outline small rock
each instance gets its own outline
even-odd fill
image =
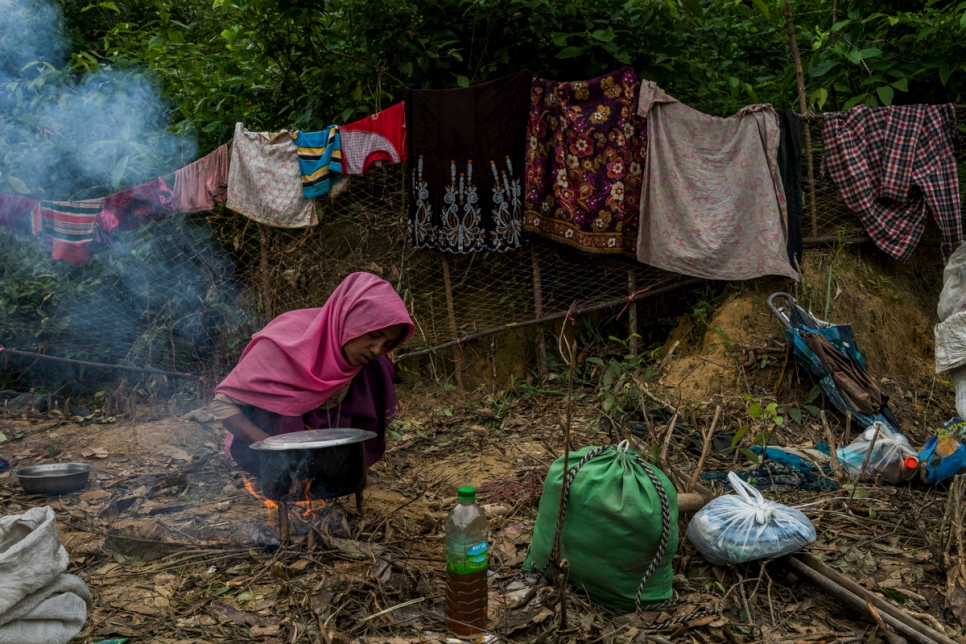
[[[491,518],[505,516],[510,510],[501,504],[487,504],[482,506],[484,513]]]

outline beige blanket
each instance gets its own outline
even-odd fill
[[[765,275],[799,277],[788,261],[786,248],[787,220],[784,192],[777,161],[780,133],[777,115],[770,105],[751,105],[729,118],[712,117],[682,104],[651,82],[643,81],[641,87],[638,113],[648,121],[647,157],[643,187],[637,257],[641,262],[678,273],[716,280],[743,280]]]

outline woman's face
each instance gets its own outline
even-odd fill
[[[405,331],[405,324],[398,324],[376,330],[348,341],[343,347],[344,356],[352,367],[362,367],[395,348]]]

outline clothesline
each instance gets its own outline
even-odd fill
[[[410,90],[405,101],[350,124],[329,126],[317,132],[252,132],[237,123],[234,138],[207,156],[174,172],[173,188],[164,177],[101,199],[65,202],[35,202],[26,215],[22,197],[0,194],[0,224],[23,228],[22,218],[29,217],[31,232],[43,238],[54,259],[88,262],[92,247],[110,243],[113,230],[129,230],[176,212],[200,212],[224,204],[230,209],[271,227],[298,228],[317,225],[314,198],[343,191],[348,176],[362,174],[381,164],[413,160],[408,170],[409,245],[455,253],[513,250],[536,237],[598,256],[621,255],[676,273],[713,279],[748,279],[768,274],[794,277],[802,246],[801,118],[823,120],[826,133],[835,132],[842,113],[807,114],[777,113],[769,106],[752,105],[727,118],[717,118],[686,107],[628,67],[588,81],[560,82],[537,78],[525,71],[467,88],[444,90]],[[878,246],[902,260],[921,236],[921,221],[901,220],[913,215],[912,204],[878,211],[872,193],[858,196],[852,171],[859,166],[842,156],[854,153],[839,145],[837,185]],[[943,232],[945,254],[962,241],[958,191],[950,183],[937,213],[935,200],[929,204]],[[908,124],[909,138],[944,130],[936,108],[904,106],[884,109],[922,122]],[[955,170],[951,146],[941,140],[928,144]],[[809,136],[809,202],[814,210],[814,179]],[[911,186],[897,186],[893,200],[904,198]],[[938,193],[920,185],[927,198]],[[707,155],[716,146],[727,153]],[[834,148],[825,142],[826,159]],[[854,138],[845,147],[862,144]]]

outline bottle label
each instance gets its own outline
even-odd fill
[[[488,542],[484,541],[469,545],[447,542],[447,570],[456,574],[468,574],[488,569]]]

